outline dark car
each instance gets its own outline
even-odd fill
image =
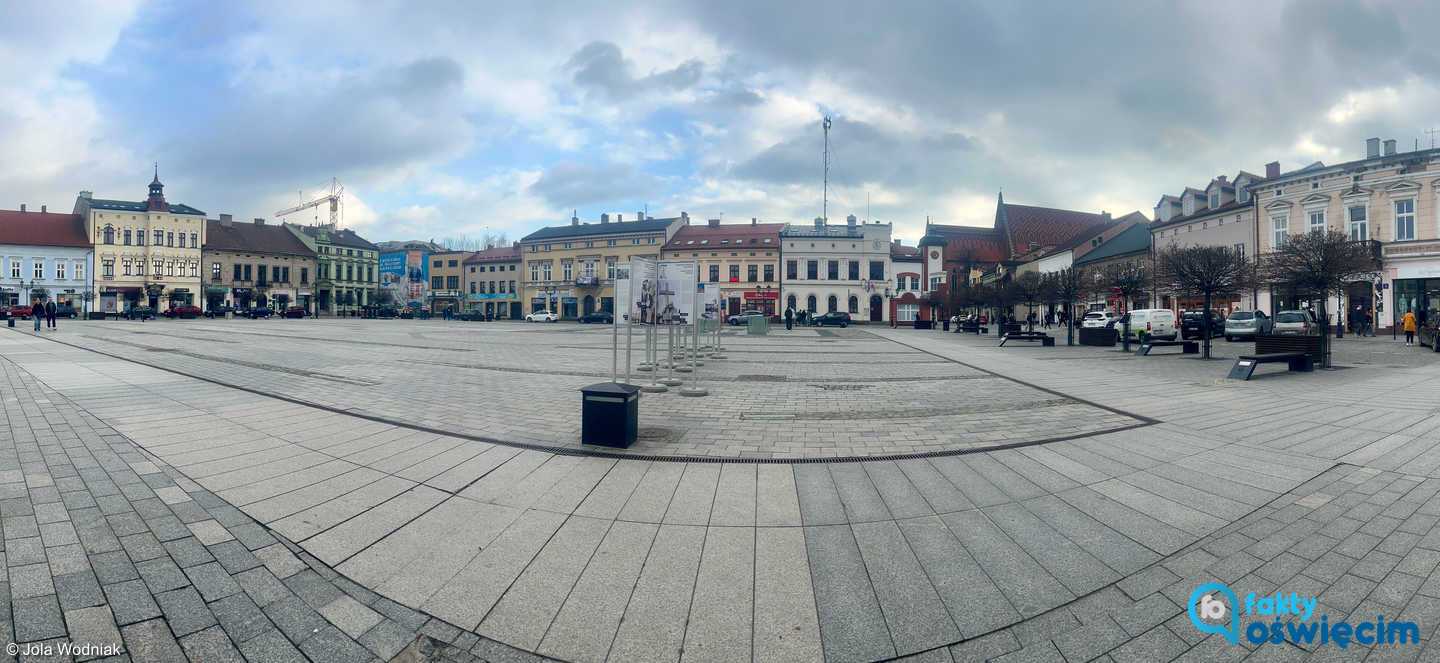
[[[134,306],[126,310],[125,315],[126,319],[136,320],[151,319],[155,318],[155,313],[154,309],[148,306]]]
[[[399,309],[393,306],[381,306],[376,309],[376,317],[390,319],[400,317],[401,313]]]
[[[589,324],[593,323],[600,324],[613,324],[614,320],[612,314],[602,311],[597,311],[581,316],[576,321],[583,324]]]
[[[187,305],[180,305],[171,307],[162,312],[162,315],[168,318],[191,319],[201,316],[203,313],[199,307]]]
[[[1435,352],[1440,352],[1440,311],[1430,310],[1427,313],[1425,322],[1419,326],[1417,337],[1418,344],[1422,346],[1428,346]]]
[[[851,321],[850,315],[845,312],[840,312],[836,311],[818,315],[813,318],[811,324],[820,327],[831,326],[848,327]]]
[[[244,312],[245,317],[248,317],[252,319],[271,318],[274,314],[273,308],[265,307],[254,307]]]
[[[1182,339],[1197,338],[1204,338],[1205,334],[1204,330],[1206,319],[1209,324],[1209,336],[1214,339],[1225,335],[1225,318],[1212,310],[1205,315],[1198,311],[1187,311],[1182,314],[1180,335]]]
[[[78,313],[73,305],[68,303],[58,303],[56,307],[56,314],[57,318],[65,318],[72,319],[76,318]]]
[[[486,317],[483,311],[475,310],[461,311],[455,315],[455,318],[462,321],[485,321]]]
[[[304,307],[292,306],[285,309],[284,316],[286,318],[298,319],[307,317],[308,312]]]
[[[237,312],[237,310],[234,306],[226,305],[215,305],[210,307],[205,313],[206,316],[212,318],[219,317],[223,317],[228,314],[232,314]]]

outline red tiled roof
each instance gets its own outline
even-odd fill
[[[257,224],[252,221],[231,221],[227,223],[220,220],[207,219],[204,249],[212,251],[236,251],[309,257],[314,257],[315,253],[302,241],[282,225],[264,224]]]
[[[893,260],[918,261],[924,260],[919,247],[898,245],[892,242],[890,249],[891,256]]]
[[[1003,213],[1014,256],[1030,252],[1030,243],[1036,244],[1041,248],[1058,246],[1089,227],[1108,222],[1110,218],[1098,214],[1068,210],[1005,203]]]
[[[489,262],[500,262],[518,260],[520,256],[520,250],[518,246],[506,246],[504,247],[496,247],[475,252],[463,261],[466,264]]]
[[[662,250],[698,250],[702,247],[709,250],[739,246],[748,248],[763,247],[779,247],[779,234],[785,224],[776,223],[756,224],[744,223],[740,224],[722,224],[717,226],[701,225],[682,226],[664,246]]]
[[[0,244],[43,246],[91,247],[86,232],[82,215],[0,210]]]

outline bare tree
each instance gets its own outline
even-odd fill
[[[1067,345],[1074,345],[1074,305],[1084,297],[1093,281],[1093,277],[1082,267],[1068,267],[1049,274],[1048,277],[1051,282],[1051,289],[1055,300],[1064,306],[1067,331]]]
[[[1017,276],[1013,282],[1016,299],[1027,306],[1027,312],[1026,321],[1029,331],[1033,332],[1034,307],[1043,300],[1047,284],[1038,272],[1026,272]]]
[[[1319,319],[1325,327],[1321,334],[1324,367],[1329,367],[1331,362],[1328,335],[1328,298],[1331,293],[1339,293],[1348,282],[1375,280],[1379,267],[1377,244],[1367,241],[1353,241],[1344,232],[1332,231],[1323,233],[1317,231],[1290,236],[1267,257],[1263,270],[1264,277],[1270,284],[1319,297]]]
[[[503,232],[490,232],[486,231],[477,236],[463,234],[453,237],[444,238],[438,243],[450,251],[476,251],[508,245],[508,235]]]
[[[1136,296],[1145,292],[1149,279],[1145,262],[1137,259],[1110,263],[1100,268],[1100,284],[1108,287],[1112,293],[1119,296],[1121,305],[1127,310],[1122,312],[1122,350],[1128,352],[1130,348],[1129,343],[1129,322],[1128,309],[1130,300]]]
[[[1172,246],[1158,252],[1156,259],[1155,282],[1158,288],[1189,296],[1203,296],[1203,345],[1202,358],[1208,359],[1211,355],[1211,334],[1209,318],[1213,297],[1234,295],[1252,286],[1256,279],[1256,264],[1232,248],[1223,246]]]

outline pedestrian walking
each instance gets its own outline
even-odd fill
[[[56,322],[57,308],[54,300],[46,302],[45,309],[47,323],[47,327],[52,330],[56,328]]]
[[[1414,337],[1417,327],[1416,317],[1413,311],[1407,311],[1402,318],[1402,328],[1405,333],[1406,340],[1405,342],[1408,347],[1414,345]]]
[[[1373,317],[1370,311],[1363,311],[1363,332],[1365,336],[1374,337]]]
[[[37,334],[41,332],[41,322],[44,315],[44,304],[32,301],[31,310],[31,316],[34,323],[34,332]]]
[[[787,308],[784,315],[786,331],[793,330],[794,312],[793,308]]]

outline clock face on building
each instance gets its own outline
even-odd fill
[[[932,250],[931,254],[931,258],[934,259],[938,259],[939,255],[938,251],[934,251]]]

